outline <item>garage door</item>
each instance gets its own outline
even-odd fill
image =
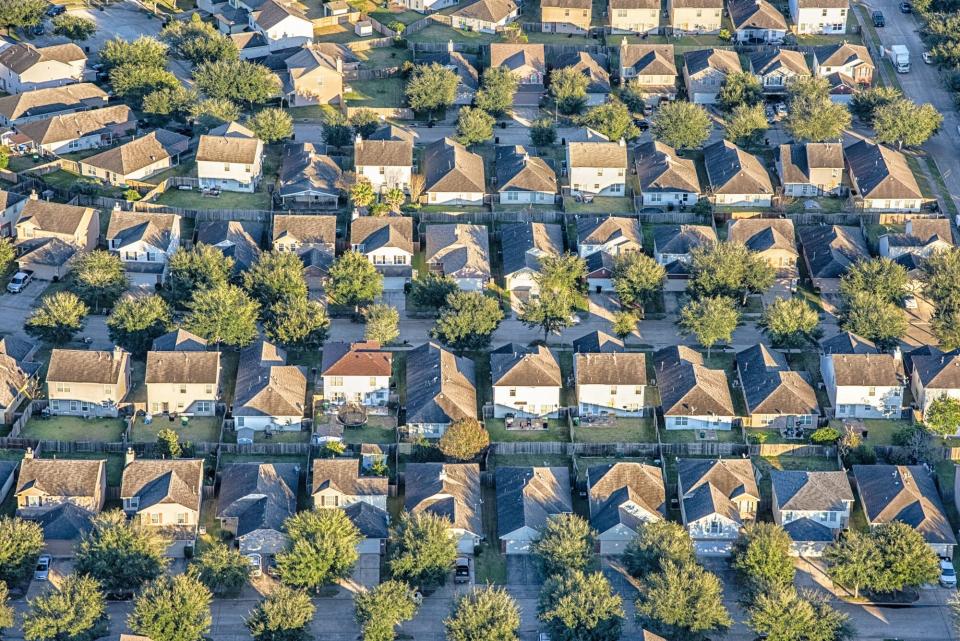
[[[530,541],[514,540],[507,540],[505,547],[505,554],[530,554]]]
[[[695,551],[698,556],[709,556],[726,557],[731,555],[733,541],[694,541]]]
[[[459,540],[457,546],[458,553],[472,555],[475,551],[475,539],[471,536],[462,536]]]
[[[602,540],[600,546],[600,551],[601,555],[622,555],[628,544],[628,541],[622,540]]]

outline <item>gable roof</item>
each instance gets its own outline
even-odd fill
[[[319,154],[312,143],[285,144],[283,161],[279,177],[280,184],[279,191],[280,196],[289,196],[306,192],[317,192],[337,196],[340,192],[338,182],[343,172],[333,159],[324,154]]]
[[[475,0],[475,1],[461,6],[450,14],[456,16],[475,19],[481,21],[492,23],[498,23],[511,15],[518,10],[518,5],[512,0]]]
[[[873,66],[872,60],[866,47],[842,41],[843,42],[814,47],[813,53],[819,66],[835,67],[845,66],[859,60]]]
[[[805,511],[841,511],[846,507],[844,501],[852,504],[854,497],[845,471],[825,471],[771,470],[770,475],[772,487],[780,510]]]
[[[107,93],[92,83],[74,83],[57,87],[43,88],[12,95],[0,97],[0,114],[10,121],[22,118],[41,116],[46,113],[54,113],[68,109],[80,108],[86,105],[105,104],[108,97]]]
[[[306,377],[301,367],[286,365],[286,352],[259,338],[250,346],[241,350],[235,387],[234,416],[303,417],[306,398]]]
[[[638,180],[642,192],[686,192],[699,194],[701,190],[699,179],[694,161],[690,159],[680,158],[672,147],[658,141],[648,141],[637,146],[634,151],[634,156]]]
[[[388,495],[388,478],[378,476],[360,476],[360,460],[356,458],[336,458],[328,459],[316,458],[313,460],[311,494],[314,495],[323,490],[332,489],[344,495],[361,497],[384,496]]]
[[[234,266],[235,270],[246,270],[258,259],[260,252],[260,245],[263,235],[263,226],[259,223],[231,220],[227,221],[213,220],[198,223],[196,231],[197,239],[197,244],[204,244],[214,246],[225,255],[232,258],[235,262]]]
[[[777,415],[802,415],[819,414],[819,408],[814,389],[798,372],[790,371],[785,358],[778,352],[772,351],[760,342],[736,354],[737,367],[748,412],[752,414]]]
[[[625,144],[618,142],[567,142],[567,153],[571,168],[580,167],[590,167],[627,169],[627,152]]]
[[[194,351],[151,351],[147,353],[144,384],[215,384],[219,381],[220,359],[220,352]]]
[[[414,514],[426,512],[449,519],[453,527],[479,535],[483,535],[482,506],[479,465],[472,463],[452,464],[446,463],[411,463],[406,466],[405,481],[405,509]]]
[[[556,193],[558,184],[555,172],[541,157],[531,156],[522,145],[497,147],[496,166],[497,192],[516,191]]]
[[[623,237],[641,247],[642,243],[642,234],[638,219],[619,216],[608,216],[578,216],[576,220],[578,245],[602,245]]]
[[[139,497],[139,507],[140,511],[158,504],[173,504],[182,506],[196,511],[200,510],[203,469],[203,459],[189,459],[155,460],[138,458],[126,465],[123,471],[121,490],[121,499]]]
[[[562,383],[561,371],[558,362],[552,352],[544,346],[529,348],[513,343],[509,343],[491,352],[490,357],[491,383],[495,387],[522,387],[526,386],[549,387],[560,387]]]
[[[656,252],[661,254],[684,255],[699,247],[718,243],[716,232],[711,226],[679,224],[681,225],[657,225],[654,229],[654,242]]]
[[[573,342],[573,349],[574,353],[617,353],[626,351],[623,341],[602,331],[596,330],[577,338]]]
[[[376,166],[409,167],[413,165],[413,139],[381,139],[372,137],[366,140],[358,139],[354,145],[355,166]]]
[[[490,67],[504,67],[513,70],[527,66],[534,68],[544,74],[546,73],[545,48],[543,44],[523,43],[498,43],[490,43]]]
[[[41,145],[73,140],[96,133],[117,125],[125,125],[124,129],[132,129],[136,127],[136,119],[128,106],[121,104],[80,112],[56,115],[51,117],[22,124],[17,127],[18,132],[37,144]]]
[[[829,225],[825,226],[799,227],[798,234],[811,277],[816,278],[840,278],[856,262],[870,256],[861,228],[850,226]]]
[[[579,385],[633,385],[638,386],[647,384],[646,355],[642,353],[613,353],[575,353],[574,358],[575,382]]]
[[[426,226],[424,259],[429,266],[440,265],[444,275],[454,278],[489,278],[491,274],[488,230],[486,226],[467,224],[431,224]]]
[[[750,54],[750,67],[755,74],[763,76],[782,70],[798,75],[810,75],[810,70],[803,52],[779,48],[774,48],[760,51]]]
[[[297,492],[300,468],[299,464],[285,463],[263,463],[247,462],[227,465],[221,476],[221,488],[218,500],[217,518],[237,518],[236,536],[240,537],[258,530],[282,531],[285,520],[297,511]]]
[[[498,523],[497,532],[500,539],[521,528],[526,527],[539,531],[544,528],[549,517],[573,511],[570,484],[569,470],[565,467],[498,467],[495,471],[495,480]]]
[[[916,355],[911,358],[913,369],[917,374],[921,384],[924,388],[953,390],[960,389],[960,356],[956,352],[938,355]]]
[[[324,345],[321,372],[322,376],[391,376],[392,366],[392,352],[380,350],[380,344],[374,341],[352,343],[338,342],[329,342]]]
[[[560,225],[554,224],[530,222],[532,223],[508,224],[501,227],[501,241],[503,265],[503,271],[506,276],[512,275],[525,268],[534,271],[538,271],[540,266],[540,257],[547,255],[559,256],[563,249],[563,232]]]
[[[770,3],[765,0],[733,0],[726,5],[735,30],[746,29],[787,30],[787,25],[784,16]]]
[[[145,168],[159,161],[173,157],[187,150],[189,138],[181,134],[163,129],[157,129],[145,135],[82,160],[80,165],[88,165],[123,176]]]
[[[235,136],[201,135],[195,158],[199,162],[220,162],[234,164],[255,165],[262,152],[262,143],[259,139]]]
[[[678,459],[676,464],[679,485],[683,492],[684,512],[688,523],[715,513],[721,514],[736,522],[741,522],[739,511],[731,500],[743,496],[760,500],[760,494],[751,459]]]
[[[29,366],[25,363],[20,362],[15,358],[6,354],[0,354],[0,407],[10,408],[20,395],[27,388],[32,376],[40,365],[32,362]]]
[[[903,154],[883,145],[875,144],[863,139],[845,149],[845,155],[852,176],[863,198],[884,199],[922,198],[922,193],[912,172]]]
[[[737,53],[731,50],[711,48],[688,52],[684,54],[684,63],[688,75],[692,76],[709,68],[714,69],[728,75],[742,71],[741,64]]]
[[[661,398],[661,403],[664,415],[695,416],[709,415],[720,416],[734,416],[735,412],[728,385],[726,372],[705,367],[702,355],[686,346],[672,346],[657,351],[653,354],[655,371]]]
[[[824,542],[828,543],[834,541],[835,537],[835,531],[817,521],[806,517],[791,521],[783,526],[783,529],[794,542]]]
[[[663,518],[666,514],[666,492],[662,472],[659,467],[635,462],[619,462],[587,468],[587,482],[590,505],[590,523],[598,532],[603,533],[618,524],[623,524],[635,530],[643,518],[632,511],[621,507],[627,502],[631,502],[641,507],[652,516]]]
[[[158,352],[181,351],[205,351],[207,344],[206,340],[181,328],[178,328],[157,338],[153,341],[151,349]]]
[[[786,251],[793,254],[798,255],[794,239],[795,235],[793,221],[789,219],[750,218],[748,219],[733,219],[728,222],[727,241],[744,244],[750,251],[761,252],[774,249]]]
[[[341,509],[356,527],[364,538],[371,539],[386,539],[389,535],[389,516],[386,511],[365,501],[357,501]]]
[[[63,204],[31,198],[25,203],[16,226],[29,225],[40,231],[54,234],[75,236],[79,235],[86,236],[85,230],[82,225],[91,223],[94,208]]]
[[[709,184],[715,194],[773,194],[773,188],[770,178],[766,170],[758,159],[727,140],[720,140],[704,148],[704,162]]]
[[[58,504],[35,515],[31,515],[29,519],[37,523],[43,529],[43,538],[45,542],[56,541],[77,541],[93,530],[92,513],[71,502],[67,501]]]
[[[288,17],[292,17],[307,21],[307,18],[292,4],[281,3],[274,0],[268,0],[262,4],[260,8],[252,13],[255,21],[261,28],[267,30],[279,24]]]
[[[29,197],[23,194],[7,191],[0,189],[0,213],[27,199]]]
[[[426,146],[423,157],[423,173],[426,179],[425,192],[466,193],[485,192],[485,175],[483,158],[477,154],[470,152],[460,143],[450,138],[445,137]]]
[[[42,237],[27,240],[17,243],[16,247],[19,254],[18,263],[23,264],[46,265],[60,267],[64,266],[78,253],[78,249],[74,244],[65,242],[58,238]]]
[[[609,93],[611,89],[610,75],[606,68],[606,55],[601,59],[590,53],[583,51],[579,51],[562,55],[556,59],[553,69],[566,68],[571,68],[580,72],[588,79],[587,93]]]
[[[171,242],[174,226],[180,224],[179,216],[174,214],[141,213],[116,210],[111,212],[110,220],[105,239],[109,245],[112,240],[118,240],[120,249],[134,242],[142,241],[158,249],[166,251]]]
[[[287,214],[277,214],[273,216],[272,242],[294,239],[302,245],[308,244],[322,245],[328,248],[331,253],[334,251],[336,239],[336,215]]]
[[[834,382],[838,386],[872,387],[877,386],[894,387],[903,386],[903,363],[890,354],[868,354],[832,354],[827,356],[833,362],[834,376]]]
[[[780,145],[778,149],[778,159],[777,168],[780,173],[782,182],[787,183],[809,184],[811,180],[811,169],[829,168],[842,170],[844,165],[844,155],[842,145],[838,143],[797,143]]]
[[[472,360],[457,356],[433,342],[427,342],[407,352],[406,367],[407,379],[407,423],[419,424],[447,423],[463,418],[477,418],[475,366]]]
[[[624,68],[633,68],[638,76],[648,75],[653,76],[677,76],[677,71],[673,45],[631,44],[626,45],[620,44],[620,66]],[[658,3],[655,8],[660,8]]]
[[[129,353],[122,349],[116,348],[110,351],[59,349],[53,349],[51,355],[46,377],[48,382],[63,382],[86,383],[110,385],[116,384],[123,378],[129,359]]]
[[[954,245],[951,221],[947,218],[935,218],[931,219],[911,219],[906,222],[906,232],[902,234],[885,234],[880,237],[886,237],[891,246],[922,247],[936,243],[945,243],[949,245]]]
[[[821,340],[820,345],[821,351],[826,354],[879,354],[880,351],[874,342],[855,334],[851,332],[842,332],[832,337]]]
[[[87,58],[82,49],[74,43],[69,43],[40,47],[27,43],[18,43],[5,48],[0,53],[0,66],[6,67],[17,75],[21,75],[38,64],[52,61],[67,64],[79,61],[85,61]]]
[[[94,460],[61,458],[55,459],[44,459],[25,457],[21,463],[15,494],[20,494],[28,490],[35,490],[52,497],[94,497],[101,492],[101,483],[106,477],[106,459]]]
[[[382,248],[396,248],[411,254],[413,253],[413,219],[409,217],[397,216],[380,217],[364,216],[352,220],[350,227],[350,245],[363,245],[363,251],[367,253]]]

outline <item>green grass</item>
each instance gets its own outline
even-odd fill
[[[210,546],[222,540],[220,521],[216,518],[217,508],[217,498],[209,498],[202,501],[200,523],[206,528],[206,533],[199,536],[197,548],[197,552],[201,552],[205,548]]]
[[[574,427],[575,442],[602,442],[606,443],[625,442],[657,443],[656,432],[652,420],[648,418],[631,418],[617,418],[615,424],[609,427],[594,427],[583,424]]]
[[[819,358],[818,354],[812,351],[804,351],[800,353],[789,353],[785,355],[790,368],[796,371],[807,372],[810,376],[810,383],[814,388],[819,406],[824,409],[830,405],[829,397],[824,389],[820,389],[819,383],[822,381],[822,376],[820,371]]]
[[[306,456],[263,455],[255,454],[231,454],[225,453],[220,455],[220,465],[222,471],[223,466],[228,464],[252,462],[269,463],[290,463],[302,466],[306,464]]]
[[[344,94],[345,100],[353,106],[368,107],[402,107],[405,99],[404,88],[404,80],[400,78],[388,78],[377,80],[355,80],[349,81],[351,91]]]
[[[40,177],[47,184],[57,189],[67,191],[74,187],[82,177],[77,174],[60,169],[46,174]],[[97,185],[97,194],[110,198],[121,198],[125,190],[121,188],[98,184]]]
[[[309,106],[293,107],[286,110],[295,121],[323,121],[332,114],[338,113],[329,105],[307,105]]]
[[[344,429],[343,438],[345,443],[352,444],[375,443],[373,444],[394,443],[398,440],[395,426],[396,420],[392,417],[369,416],[367,424],[358,428],[350,427]]]
[[[934,159],[930,155],[925,155],[924,160],[928,168],[930,174],[936,183],[945,203],[945,205],[952,218],[958,215],[958,209],[954,200]]]
[[[479,551],[475,558],[475,582],[481,585],[486,583],[499,584],[506,584],[506,560],[499,550],[499,540],[497,534],[496,492],[492,485],[482,485],[482,499],[484,504],[482,512],[482,519],[484,531],[484,539],[481,543]]]
[[[151,184],[156,185],[166,179],[173,177],[196,176],[196,162],[192,159],[187,160],[183,160],[176,166],[169,168],[146,179],[143,181]]]
[[[295,431],[278,431],[272,432],[270,438],[267,437],[265,432],[257,431],[254,432],[254,443],[307,443],[310,439],[310,433],[302,430]],[[234,436],[237,432],[233,432]]]
[[[792,456],[770,457],[759,457],[753,457],[754,465],[763,472],[767,473],[771,470],[834,471],[838,470],[836,459],[831,457],[796,457]]]
[[[906,420],[866,419],[854,419],[861,420],[867,433],[864,443],[871,446],[876,445],[894,445],[893,436],[900,430],[911,427],[911,423]],[[840,429],[842,426],[842,420],[836,419],[830,421],[830,426]]]
[[[412,60],[411,53],[406,49],[398,49],[394,47],[382,47],[355,53],[361,60],[361,67],[368,69],[376,69],[401,66],[404,61]]]
[[[395,11],[391,8],[382,8],[368,13],[368,15],[389,28],[391,22],[397,21],[406,26],[415,22],[425,17],[423,14],[410,10]]]
[[[569,442],[570,438],[566,420],[554,419],[548,419],[548,430],[507,430],[504,425],[504,419],[486,419],[486,426],[489,433],[491,442],[530,441],[551,442]]]
[[[590,203],[576,202],[574,198],[568,197],[564,197],[563,207],[565,212],[570,213],[582,214],[605,213],[633,213],[634,211],[632,198],[626,197],[610,197],[598,196]]]
[[[664,443],[687,443],[699,441],[697,434],[704,430],[684,429],[680,429],[672,430],[660,429],[660,440]],[[743,439],[740,428],[734,428],[729,430],[715,430],[716,442],[725,442],[743,444]]]
[[[482,45],[497,41],[498,35],[478,32],[464,31],[445,26],[437,23],[407,37],[408,42],[421,43],[446,43],[450,40],[463,44],[472,45]]]
[[[187,425],[182,425],[180,420],[170,421],[162,415],[157,415],[151,424],[144,424],[142,418],[137,418],[134,424],[132,442],[155,442],[159,431],[165,429],[173,429],[179,436],[181,442],[210,442],[215,443],[219,441],[221,418],[214,416],[204,416],[190,417]]]
[[[198,191],[183,191],[176,189],[172,189],[163,193],[155,200],[156,204],[194,210],[217,209],[266,210],[271,210],[271,195],[265,192],[244,193],[240,192],[222,191],[219,197],[205,197]]]
[[[7,449],[0,449],[0,460],[9,461],[18,461],[23,460],[24,450]]]
[[[124,426],[122,419],[103,418],[97,419],[87,419],[71,416],[53,416],[47,419],[41,418],[32,418],[24,427],[21,432],[22,437],[46,440],[120,442]]]
[[[570,457],[563,455],[541,454],[515,454],[507,455],[495,454],[490,457],[488,468],[492,470],[498,467],[518,467],[535,466],[558,467],[569,467],[571,462]]]
[[[232,403],[234,394],[239,357],[239,351],[221,351],[221,386],[223,398],[223,402],[228,405]]]
[[[76,453],[62,454],[54,452],[46,452],[41,451],[40,458],[47,459],[52,459],[57,458],[61,459],[82,460],[101,460],[106,459],[107,485],[111,487],[119,487],[121,483],[124,464],[124,456],[120,454],[94,453]]]
[[[905,156],[908,164],[917,182],[923,196],[930,198],[936,197],[922,168],[918,157],[911,154],[906,154]]]

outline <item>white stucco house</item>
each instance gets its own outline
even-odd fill
[[[945,397],[960,399],[960,355],[952,352],[948,354],[939,353],[935,348],[931,348],[932,353],[927,355],[915,355],[911,357],[912,369],[910,383],[915,402],[921,413],[925,413],[936,398]]]
[[[494,417],[503,418],[509,414],[521,418],[556,417],[560,404],[560,393],[562,382],[560,366],[556,358],[549,349],[543,346],[528,348],[512,342],[492,351],[490,355],[490,366],[493,391]]]
[[[415,275],[412,267],[414,251],[413,244],[413,218],[397,216],[382,217],[364,216],[352,220],[350,227],[350,241],[351,249],[364,255],[377,269],[383,276],[383,288],[388,291],[403,290],[404,286]]]
[[[313,41],[313,22],[298,9],[294,3],[286,3],[275,0],[267,0],[257,9],[248,14],[248,27],[261,34],[268,44],[271,51],[301,47]]]
[[[905,386],[905,378],[902,361],[899,355],[868,353],[864,354],[822,354],[820,361],[824,384],[837,418],[900,419]]]

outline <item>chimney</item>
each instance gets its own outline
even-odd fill
[[[530,157],[529,158],[529,153],[525,151],[523,154],[522,159],[523,165],[525,166],[529,163]]]
[[[892,355],[895,361],[898,363],[902,362],[902,352],[899,346],[895,346],[893,350]]]
[[[37,190],[31,190],[31,192],[29,198],[32,200],[38,200],[38,195],[36,191]]]
[[[337,73],[342,75],[343,71],[343,63],[342,59],[339,55],[336,59],[336,69]]]
[[[135,459],[135,453],[132,447],[128,447],[124,457],[124,467],[129,466]]]
[[[447,45],[447,52],[449,53],[453,53],[454,51],[454,44],[452,40],[453,39],[449,39]]]
[[[23,458],[25,460],[30,460],[34,459],[34,453],[33,448],[29,447],[28,446],[24,453]]]
[[[116,201],[113,207],[113,211],[116,212],[120,211],[121,210],[119,201]]]
[[[621,41],[621,47],[626,47],[628,44],[627,38],[624,36]]]
[[[123,348],[118,345],[114,345],[113,352],[113,358],[119,360],[124,352]]]

